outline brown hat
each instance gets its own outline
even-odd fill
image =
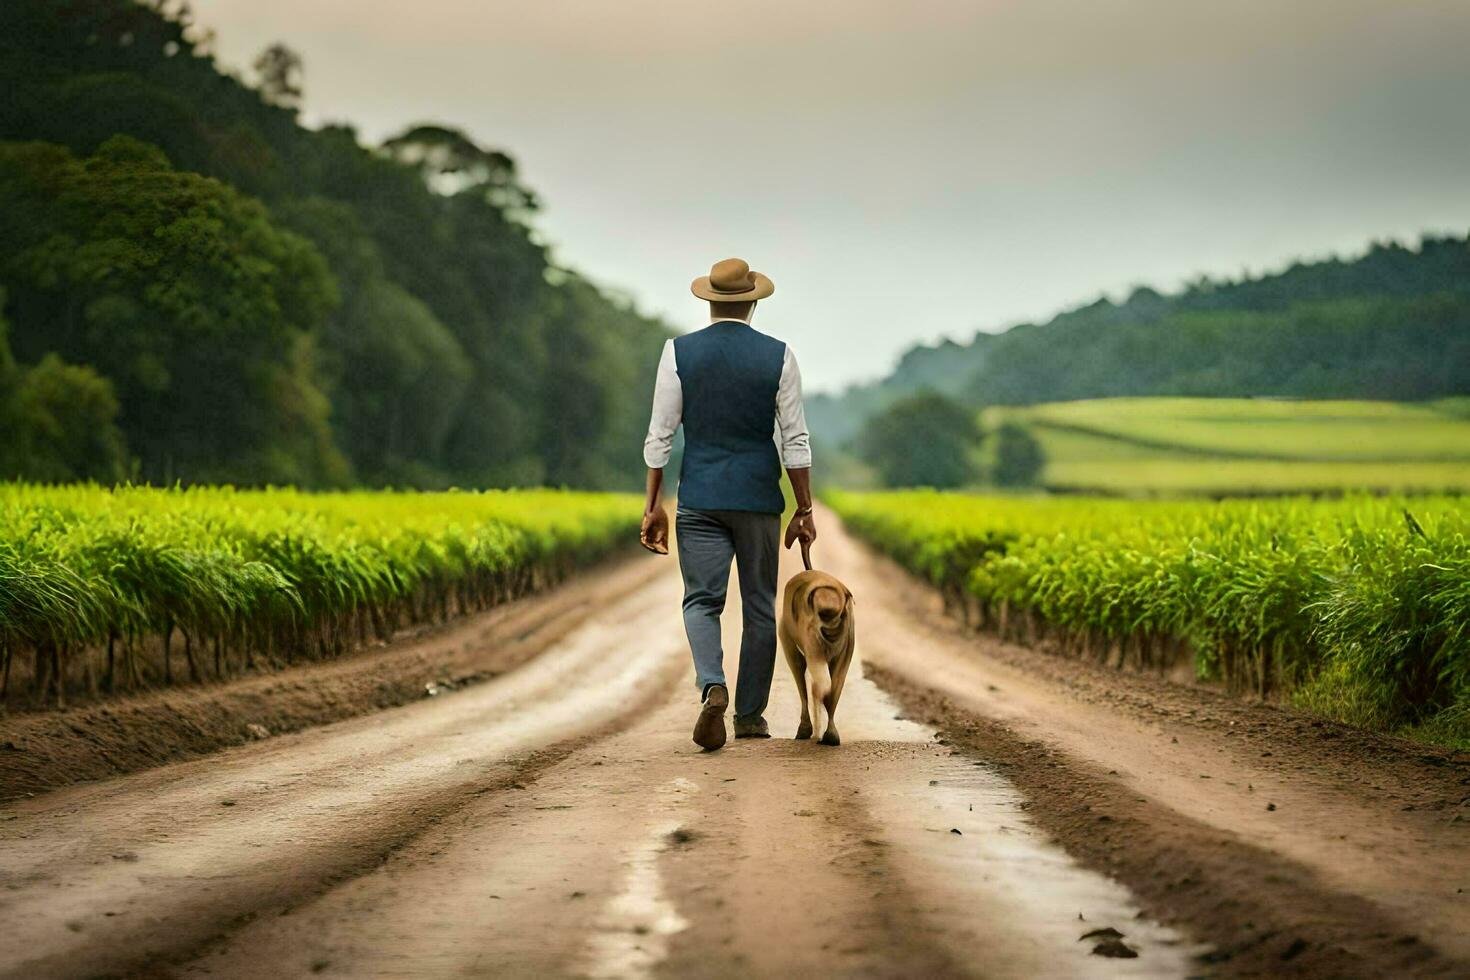
[[[695,296],[708,301],[729,302],[743,302],[759,300],[771,296],[775,286],[769,278],[758,272],[752,272],[745,261],[737,258],[730,258],[713,264],[710,275],[699,277],[692,282],[691,289]]]

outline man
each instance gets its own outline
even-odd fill
[[[684,586],[683,615],[703,704],[692,737],[705,750],[719,749],[726,741],[724,714],[730,701],[723,668],[720,624],[732,558],[737,568],[744,613],[734,725],[736,737],[769,738],[763,713],[768,699],[776,651],[775,603],[781,514],[785,507],[779,478],[783,462],[798,506],[784,534],[787,549],[799,539],[809,546],[816,538],[810,490],[810,452],[797,361],[788,346],[750,327],[756,303],[774,293],[772,281],[739,259],[725,259],[692,283],[692,293],[710,304],[710,325],[665,343],[658,369],[651,421],[643,452],[648,469],[646,502],[640,537],[647,549],[667,555],[668,523],[662,504],[663,469],[669,459],[675,432],[682,422],[686,441],[678,490],[677,541]]]

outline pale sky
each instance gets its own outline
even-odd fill
[[[282,39],[304,56],[307,122],[346,121],[372,142],[422,120],[450,124],[512,154],[547,206],[536,223],[558,258],[685,330],[705,322],[687,284],[716,260],[737,254],[774,279],[777,293],[757,311],[756,326],[793,344],[810,391],[883,375],[909,344],[1000,328],[1145,283],[1169,289],[1198,274],[1229,275],[1273,269],[1294,258],[1356,252],[1373,239],[1470,229],[1470,3],[1465,0],[990,0],[966,3],[931,0],[617,0],[195,0],[198,21],[217,30],[220,61],[242,70],[267,43]]]

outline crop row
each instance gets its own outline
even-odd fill
[[[1306,707],[1352,723],[1385,730],[1403,729],[1470,746],[1470,503],[1454,497],[1142,501],[1071,498],[999,498],[912,491],[888,493],[832,493],[827,498],[849,528],[939,588],[952,609],[977,627],[996,631],[1009,638],[1121,664],[1163,668],[1189,657],[1200,676],[1263,695],[1284,694]]]
[[[60,702],[70,686],[111,692],[177,680],[185,670],[192,681],[275,664],[335,656],[401,629],[484,609],[560,578],[579,564],[598,558],[631,537],[640,511],[636,500],[625,495],[545,491],[309,494],[291,490],[240,491],[229,488],[154,489],[0,484],[0,697],[11,697],[13,667],[29,673],[28,697]]]

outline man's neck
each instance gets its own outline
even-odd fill
[[[739,322],[750,326],[750,317],[720,316],[711,316],[709,322],[712,324],[722,322]]]

